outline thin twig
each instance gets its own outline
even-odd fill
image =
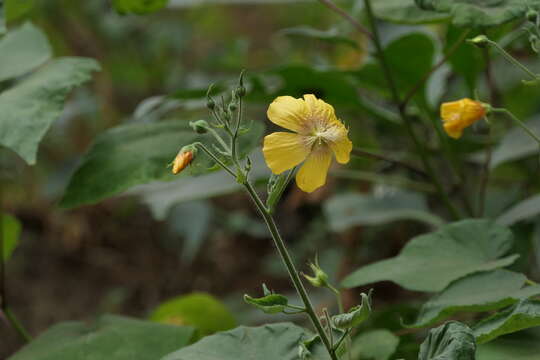
[[[399,95],[398,89],[387,62],[379,36],[375,19],[370,0],[364,0],[366,10],[372,31],[373,35],[372,39],[375,46],[378,58],[392,95],[393,100],[397,107],[401,118],[409,136],[413,142],[419,156],[420,156],[426,172],[427,172],[436,188],[444,204],[453,218],[460,219],[460,214],[450,200],[440,181],[437,177],[421,144],[410,122],[410,120],[406,112],[406,106],[403,106]]]
[[[384,155],[374,153],[364,150],[357,148],[353,148],[351,153],[353,156],[362,157],[385,161],[393,164],[407,169],[425,178],[429,178],[428,174],[422,170],[414,166],[400,161],[395,159],[390,158]]]
[[[401,106],[405,107],[408,103],[413,97],[420,88],[422,87],[432,74],[448,61],[449,58],[454,54],[464,41],[472,29],[467,29],[463,31],[463,32],[455,43],[451,46],[442,59],[423,75],[421,79],[408,91],[401,102]]]
[[[335,4],[330,0],[319,0],[321,3],[339,15],[350,23],[356,30],[365,35],[372,40],[374,35],[359,22],[342,9]]]

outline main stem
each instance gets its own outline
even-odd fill
[[[332,360],[339,360],[322,325],[316,313],[305,288],[302,282],[290,255],[282,238],[275,222],[272,216],[266,208],[262,201],[249,181],[247,181],[244,185],[257,208],[266,223],[279,254],[285,265],[295,288],[304,303],[305,310],[318,333]]]
[[[365,6],[372,32],[372,38],[381,67],[390,89],[394,103],[398,106],[398,110],[407,131],[420,157],[426,171],[430,177],[446,207],[454,218],[459,219],[460,217],[459,211],[455,208],[437,177],[418,138],[417,137],[406,113],[406,108],[405,104],[402,104],[395,81],[390,71],[382,46],[370,0],[364,0]]]

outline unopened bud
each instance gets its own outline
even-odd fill
[[[179,173],[187,167],[193,160],[196,154],[196,148],[192,145],[188,145],[190,146],[183,147],[178,153],[173,161],[172,166],[172,173],[175,175]]]
[[[235,97],[239,97],[238,98],[245,96],[247,91],[246,92],[246,88],[243,86],[239,86],[235,89],[234,93]]]
[[[319,266],[317,261],[314,263],[310,263],[310,267],[313,272],[313,276],[309,276],[305,274],[302,275],[312,284],[310,285],[312,285],[316,287],[328,287],[329,285],[328,280],[328,276]]]
[[[539,14],[538,13],[538,12],[532,9],[531,9],[527,11],[526,16],[527,20],[531,22],[536,23]]]
[[[196,133],[200,134],[204,134],[208,132],[209,126],[208,122],[207,122],[204,120],[198,120],[196,121],[190,121],[189,125]]]
[[[466,41],[480,48],[484,48],[488,45],[490,40],[489,39],[487,36],[483,35],[479,35],[475,37]]]
[[[235,102],[231,102],[228,106],[228,110],[231,112],[232,112],[236,111],[238,107],[236,103]]]
[[[206,105],[208,109],[212,110],[214,109],[216,105],[214,100],[212,98],[208,97],[207,99],[207,103]]]

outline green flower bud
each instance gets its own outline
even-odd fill
[[[214,100],[212,98],[208,97],[207,99],[207,103],[206,105],[208,109],[212,110],[214,109],[216,105]]]
[[[245,87],[243,86],[239,86],[235,89],[234,93],[235,97],[241,98],[241,97],[245,96],[247,92]]]
[[[480,48],[485,48],[488,44],[489,46],[489,39],[487,36],[483,35],[479,35],[475,37],[466,41]]]
[[[310,267],[313,272],[313,276],[311,276],[304,274],[303,275],[311,284],[312,285],[316,287],[329,287],[328,276],[319,266],[317,261],[314,262],[316,263],[310,263]]]
[[[210,126],[205,120],[199,120],[195,121],[191,121],[190,120],[189,125],[196,133],[200,134],[204,134],[207,133]]]
[[[233,112],[237,110],[238,106],[235,102],[231,102],[228,106],[228,110],[231,112]]]
[[[531,22],[536,23],[538,16],[538,12],[532,9],[531,9],[527,11],[526,16],[527,20]]]

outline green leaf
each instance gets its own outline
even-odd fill
[[[10,215],[4,213],[0,213],[0,226],[1,234],[3,242],[3,259],[0,260],[6,262],[10,257],[13,252],[17,246],[19,242],[21,229],[21,225],[19,221],[14,217]]]
[[[312,336],[307,331],[291,323],[278,323],[259,327],[246,327],[242,326],[230,331],[215,334],[204,338],[198,342],[162,358],[161,360],[277,360],[298,360],[298,345]],[[322,360],[328,357],[321,358],[313,351],[313,359]]]
[[[112,3],[117,12],[121,14],[127,14],[131,13],[141,15],[154,12],[159,10],[167,6],[169,0],[112,0]]]
[[[352,308],[346,313],[336,315],[332,317],[332,322],[335,327],[339,329],[347,329],[356,327],[368,319],[372,311],[371,302],[371,290],[368,296],[364,293],[361,294],[362,299],[361,304]]]
[[[384,329],[377,329],[361,333],[361,334],[354,338],[351,348],[351,354],[353,359],[387,360],[395,353],[401,339],[395,335],[391,331]]]
[[[520,338],[514,339],[498,339],[492,342],[478,346],[477,355],[477,360],[538,360],[540,352],[540,337],[533,338],[520,336]]]
[[[506,162],[513,161],[538,154],[538,143],[531,137],[520,127],[516,126],[509,130],[494,150],[492,156],[492,161],[490,166],[492,169]],[[540,133],[540,117],[536,117],[526,122],[526,125],[535,133]],[[478,157],[482,159],[484,157]]]
[[[173,236],[183,238],[183,242],[181,250],[181,259],[187,263],[191,263],[201,248],[204,242],[212,229],[212,221],[214,220],[213,205],[208,201],[201,200],[177,204],[173,206],[167,217],[167,227]]]
[[[31,23],[27,23],[22,26],[8,32],[0,41],[0,81],[8,80],[25,74],[43,64],[51,58],[52,52],[45,34]]]
[[[502,335],[511,333],[531,327],[540,326],[540,301],[536,300],[521,300],[520,302],[505,310],[497,313],[490,317],[478,323],[474,328],[474,333],[479,344],[488,342]]]
[[[363,225],[380,225],[396,221],[407,219],[421,221],[434,226],[440,226],[444,224],[444,220],[437,216],[430,213],[430,211],[425,200],[421,195],[417,193],[395,190],[391,190],[376,194],[363,194],[352,192],[338,194],[327,200],[324,205],[324,211],[328,219],[331,230],[337,232],[342,232],[354,226]]]
[[[453,71],[457,74],[462,75],[467,85],[471,97],[473,96],[475,91],[478,77],[485,68],[485,59],[481,52],[478,48],[471,44],[463,41],[449,58],[448,61]],[[464,31],[469,31],[466,37],[471,38],[481,33],[479,32],[472,32],[468,29],[463,29],[453,26],[449,26],[446,36],[446,52],[458,42],[463,36]]]
[[[208,174],[204,174],[196,177],[190,176],[180,177],[178,180],[169,182],[160,182],[139,186],[129,191],[129,194],[137,195],[141,197],[143,202],[147,204],[150,208],[154,217],[158,220],[163,220],[174,205],[184,202],[215,197],[241,190],[243,186],[231,180],[230,175],[224,171],[220,170]],[[259,149],[249,154],[252,161],[252,169],[250,173],[250,178],[254,181],[268,178],[269,170]]]
[[[203,152],[199,151],[192,164],[179,175],[174,176],[167,166],[183,146],[199,141],[210,147],[214,141],[210,134],[203,135],[197,134],[190,128],[187,122],[181,121],[166,121],[157,123],[143,123],[124,125],[110,129],[96,137],[92,146],[82,160],[80,165],[72,177],[60,205],[67,208],[93,203],[118,194],[136,185],[145,184],[155,181],[169,181],[177,179],[181,176],[192,176],[206,173],[215,170],[214,163]],[[248,136],[241,136],[239,149],[246,155],[258,142],[265,128],[261,123],[254,122]]]
[[[377,18],[390,22],[401,24],[418,24],[435,23],[445,21],[451,17],[447,14],[443,14],[436,12],[423,10],[418,7],[413,0],[378,0],[373,2],[373,10]]]
[[[430,330],[428,337],[421,345],[418,360],[475,360],[476,345],[474,336],[471,329],[464,324],[453,321],[444,324],[434,329]]]
[[[516,204],[512,207],[499,216],[495,221],[501,225],[510,226],[520,221],[535,218],[540,214],[540,195],[535,195]]]
[[[11,22],[19,19],[23,17],[33,10],[36,4],[36,0],[4,0],[4,17],[7,24]]]
[[[423,9],[451,15],[453,24],[462,27],[486,27],[499,25],[517,19],[524,18],[528,9],[540,10],[540,0],[534,0],[470,0],[415,0],[418,6]]]
[[[177,349],[188,345],[193,336],[194,330],[190,327],[166,325],[132,319],[124,317],[109,315],[105,315],[92,324],[88,324],[81,322],[66,322],[58,324],[52,327],[14,355],[8,360],[88,360],[93,359],[122,360],[140,360],[157,359]]]
[[[281,30],[279,33],[284,35],[291,36],[295,36],[325,41],[332,43],[339,44],[344,44],[349,46],[355,49],[360,49],[359,44],[354,40],[340,34],[337,28],[333,28],[325,31],[316,29],[308,26],[301,26],[299,27],[289,28]]]
[[[469,219],[443,226],[438,231],[415,237],[404,247],[398,256],[371,264],[357,270],[343,280],[343,286],[349,288],[386,280],[392,281],[407,289],[430,292],[441,291],[452,281],[471,273],[496,269],[510,265],[517,259],[518,255],[511,255],[501,258],[506,255],[513,245],[513,236],[509,229],[495,224],[487,220],[477,220]]]
[[[67,57],[53,60],[42,68],[10,89],[0,94],[0,144],[10,148],[16,152],[29,164],[35,163],[39,143],[50,126],[61,114],[66,97],[73,88],[89,80],[92,72],[98,70],[99,66],[94,60],[86,58]]]
[[[490,311],[511,305],[517,302],[521,299],[540,294],[540,286],[530,286],[524,287],[527,279],[524,275],[505,270],[499,269],[491,272],[485,272],[473,274],[453,282],[444,290],[432,298],[423,305],[415,323],[406,326],[416,328],[429,326],[449,317],[458,312],[471,312]]]
[[[198,330],[199,335],[204,336],[220,331],[228,330],[236,326],[236,321],[231,313],[221,302],[211,295],[204,293],[194,293],[173,298],[159,305],[150,315],[150,319],[154,321],[167,324],[192,326]]]
[[[437,49],[433,37],[424,32],[417,31],[417,32],[408,33],[394,39],[386,46],[384,50],[388,65],[396,82],[396,86],[401,94],[405,94],[416,84],[420,82],[428,71],[430,71],[434,63]],[[367,64],[358,71],[354,73],[362,86],[367,86],[384,94],[388,94],[388,87],[380,65],[375,61]],[[424,81],[422,86],[417,93],[421,100],[425,101],[425,93],[427,82]]]
[[[264,296],[259,298],[254,298],[246,294],[244,296],[244,301],[258,308],[264,312],[268,314],[274,314],[283,312],[287,308],[288,300],[285,296],[278,294],[273,293],[268,290],[263,283]]]

